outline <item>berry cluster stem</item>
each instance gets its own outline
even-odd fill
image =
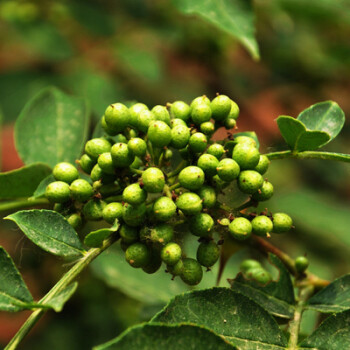
[[[12,201],[1,203],[0,204],[0,212],[7,211],[11,211],[24,208],[37,206],[40,205],[44,205],[49,203],[47,199],[45,198],[38,198],[36,199],[29,199]]]

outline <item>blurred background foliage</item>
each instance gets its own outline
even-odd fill
[[[14,150],[12,132],[13,123],[27,100],[47,85],[54,85],[68,92],[88,99],[95,124],[108,104],[119,101],[141,101],[151,106],[181,99],[190,102],[194,97],[205,94],[212,98],[217,91],[228,95],[240,105],[239,131],[254,130],[259,136],[262,153],[285,148],[274,120],[281,114],[296,116],[301,110],[319,101],[332,99],[342,107],[346,115],[350,116],[350,0],[258,0],[254,1],[256,35],[260,50],[260,61],[253,60],[248,53],[229,33],[222,31],[198,16],[182,14],[172,2],[164,0],[132,0],[10,1],[0,1],[0,115],[2,122],[2,170],[7,171],[22,166]],[[171,281],[169,275],[160,272],[153,276],[148,276],[128,267],[115,250],[98,259],[92,269],[79,279],[80,288],[62,313],[47,315],[25,342],[24,349],[85,349],[114,337],[128,326],[148,319],[161,308],[169,297],[186,289],[180,281]],[[275,186],[275,196],[267,203],[269,210],[290,212],[297,228],[286,236],[273,238],[274,242],[294,257],[306,253],[311,262],[310,270],[324,278],[333,279],[349,271],[350,241],[350,165],[327,161],[277,160],[271,165],[268,176]],[[8,223],[1,221],[1,243],[15,260],[35,296],[39,298],[49,290],[67,266],[37,249]],[[0,314],[0,344],[6,344],[29,314]],[[326,150],[350,153],[350,123],[348,119],[340,136],[327,146]],[[253,252],[243,249],[231,257],[220,284],[228,286],[225,278],[234,277],[238,271],[239,261]],[[200,287],[204,288],[215,284],[216,268],[206,276]],[[307,333],[318,320],[311,312],[302,325]]]

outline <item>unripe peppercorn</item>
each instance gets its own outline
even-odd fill
[[[189,105],[182,101],[174,101],[170,106],[170,111],[173,117],[181,119],[185,121],[188,121],[190,117],[191,109]]]
[[[108,184],[114,182],[115,178],[114,175],[110,174],[106,174],[105,171],[104,173],[98,164],[96,164],[93,168],[90,175],[92,181],[97,182],[95,181],[100,181],[105,184]]]
[[[106,124],[116,130],[120,130],[118,131],[121,132],[126,128],[130,119],[130,113],[128,108],[124,105],[120,103],[114,103],[107,107],[107,108],[105,112],[105,118]]]
[[[192,216],[189,220],[189,228],[192,234],[199,237],[207,237],[211,235],[212,228],[214,227],[214,221],[212,217],[209,214],[205,213],[199,213],[199,214]]]
[[[99,155],[103,153],[108,152],[111,150],[111,145],[109,141],[103,138],[96,138],[89,140],[85,145],[85,153],[89,155],[92,159],[97,159]]]
[[[202,169],[196,166],[189,166],[183,169],[182,169],[178,176],[178,179],[181,186],[187,189],[192,190],[196,190],[202,187],[203,183],[204,183],[205,177],[204,173]]]
[[[174,202],[170,198],[166,197],[160,197],[154,202],[152,210],[154,216],[157,221],[167,221],[173,217],[176,212],[176,206]]]
[[[156,105],[151,110],[154,115],[156,119],[156,120],[161,121],[167,124],[168,125],[170,125],[170,115],[166,107],[165,106],[157,105]]]
[[[253,233],[259,236],[265,237],[270,233],[272,232],[273,226],[271,219],[264,215],[259,215],[254,218],[251,222],[252,228]]]
[[[109,174],[114,174],[115,172],[115,170],[111,154],[110,152],[104,152],[106,153],[102,153],[98,158],[98,164],[104,173]]]
[[[210,106],[205,103],[197,103],[192,107],[191,112],[191,118],[194,124],[199,125],[202,123],[207,122],[211,119],[212,112]]]
[[[126,249],[125,254],[125,258],[126,260],[132,267],[137,268],[146,266],[150,263],[151,257],[151,253],[148,247],[142,243],[137,242],[131,245]]]
[[[215,189],[210,186],[202,186],[197,192],[202,201],[203,207],[206,208],[212,208],[215,206],[216,202],[216,194]]]
[[[173,275],[174,276],[180,276],[182,274],[184,267],[183,261],[181,260],[180,260],[174,265],[167,265],[167,271]]]
[[[220,249],[218,245],[213,241],[209,241],[211,242],[203,242],[198,246],[197,253],[196,258],[197,256],[197,261],[203,266],[207,267],[208,268],[214,265],[218,260],[220,256]]]
[[[114,223],[116,219],[120,219],[122,218],[123,210],[123,206],[121,203],[117,202],[113,202],[108,204],[104,207],[102,214],[104,220],[109,223],[112,224]]]
[[[236,120],[237,120],[237,119],[239,115],[239,111],[240,113],[238,105],[233,101],[231,99],[231,108],[229,114],[230,115],[228,117],[232,118]]]
[[[200,213],[202,209],[202,201],[200,197],[196,194],[191,192],[187,192],[182,194],[177,198],[176,204],[179,209],[186,215],[194,215]]]
[[[154,114],[151,111],[147,110],[142,110],[138,117],[138,121],[137,126],[139,130],[145,133],[147,132],[149,125],[152,121],[156,120],[156,118]]]
[[[159,169],[154,167],[150,167],[144,171],[141,178],[142,178],[143,187],[147,192],[152,193],[157,193],[162,192],[165,184],[165,180],[163,172]]]
[[[182,251],[181,247],[176,243],[171,242],[167,244],[162,248],[160,256],[161,256],[162,261],[166,263],[168,265],[174,265],[181,259]]]
[[[270,182],[266,181],[264,181],[263,184],[258,191],[253,194],[252,197],[254,200],[261,201],[265,201],[269,199],[273,196],[274,189],[272,184]]]
[[[56,165],[53,169],[53,175],[56,180],[65,182],[69,184],[73,181],[79,177],[79,175],[78,171],[75,167],[75,166],[67,162],[61,162]]]
[[[253,268],[262,268],[261,263],[256,260],[251,259],[247,259],[243,261],[240,266],[240,270],[244,273]]]
[[[183,260],[183,267],[182,272],[180,276],[183,281],[184,282],[189,285],[195,285],[199,284],[202,279],[203,275],[203,271],[201,266],[198,262],[197,260],[190,258],[186,258],[184,259]]]
[[[232,106],[232,100],[228,97],[225,95],[219,95],[213,99],[210,105],[212,112],[212,116],[214,120],[224,120],[229,114],[231,110]]]
[[[171,146],[177,149],[179,149],[183,148],[188,144],[190,137],[190,129],[185,125],[177,124],[179,125],[174,126],[171,131]]]
[[[272,218],[273,224],[273,232],[276,233],[281,233],[289,231],[292,227],[293,226],[293,222],[290,216],[284,213],[277,213],[273,214],[273,220]]]
[[[147,149],[147,145],[145,141],[143,139],[139,138],[133,138],[128,141],[128,145],[127,143],[129,149],[135,156],[142,157],[146,154]]]
[[[215,132],[215,126],[212,122],[208,121],[200,124],[200,131],[205,134],[205,135],[210,136]]]
[[[204,151],[206,148],[207,144],[207,140],[206,136],[203,133],[197,132],[190,136],[189,142],[189,146],[192,152],[196,153],[200,153]]]
[[[170,143],[171,139],[171,130],[169,126],[165,122],[156,120],[158,121],[152,121],[149,125],[147,135],[149,140],[155,147],[159,147],[159,148],[167,146]]]
[[[145,110],[148,110],[148,108],[145,104],[141,103],[137,103],[133,105],[129,108],[130,117],[128,122],[131,126],[135,128],[138,126],[138,118],[141,112]]]
[[[168,224],[164,223],[161,223],[156,225],[152,228],[148,230],[147,237],[151,242],[162,245],[165,245],[169,243],[173,240],[174,236],[174,231],[172,226]]]
[[[213,143],[215,144],[210,145],[207,150],[207,153],[212,155],[216,157],[218,159],[220,159],[225,152],[225,150],[223,146],[217,143]]]
[[[142,190],[140,186],[137,182],[126,187],[123,192],[123,200],[128,203],[134,205],[138,205],[146,201],[147,196],[147,192],[143,189]]]
[[[295,265],[295,269],[298,271],[296,272],[302,273],[306,271],[309,265],[309,263],[308,259],[304,256],[300,256],[296,258],[294,263]]]
[[[203,103],[208,105],[209,107],[210,105],[210,101],[208,97],[204,95],[202,96],[196,97],[191,103],[190,105],[191,109],[197,105],[198,104],[203,104]]]
[[[252,194],[258,191],[262,186],[264,181],[262,176],[258,172],[251,170],[244,170],[246,171],[242,171],[239,175],[237,185],[238,183],[238,187],[243,193]]]
[[[138,229],[137,229],[126,224],[122,224],[120,228],[119,233],[122,241],[127,244],[132,244],[138,241],[139,239],[139,234]]]
[[[258,149],[250,145],[243,143],[239,143],[234,147],[232,155],[233,160],[235,160],[238,164],[242,170],[251,169],[253,169],[258,165],[260,157],[260,153],[259,153]]]
[[[101,119],[101,125],[103,130],[110,136],[115,136],[120,132],[119,128],[115,128],[110,125],[107,124],[105,116],[103,115]]]
[[[93,168],[96,163],[96,160],[92,159],[91,157],[86,154],[83,154],[79,161],[79,164],[81,168],[85,173],[90,174]]]
[[[270,274],[265,270],[261,267],[255,267],[257,268],[252,268],[247,271],[246,274],[247,278],[252,279],[261,284],[266,284],[272,280],[272,278]]]
[[[56,181],[51,183],[46,187],[45,195],[48,200],[53,203],[64,203],[70,200],[70,190],[69,185],[65,182],[60,181]]]
[[[76,230],[80,229],[81,228],[83,223],[82,219],[80,215],[76,213],[74,213],[65,218],[71,226]]]
[[[225,127],[227,130],[232,129],[236,127],[236,120],[233,118],[228,117],[226,118],[225,119],[223,123]]]
[[[111,156],[113,161],[113,165],[117,168],[122,168],[129,167],[132,163],[134,160],[134,156],[133,154],[129,149],[126,143],[121,143],[121,142],[113,145],[111,149]]]
[[[270,160],[264,155],[260,155],[259,162],[255,168],[253,169],[258,172],[262,175],[265,174],[268,169],[270,162]]]
[[[224,181],[226,182],[230,182],[238,177],[238,176],[240,172],[240,168],[236,161],[230,158],[223,158],[218,164],[217,168],[216,168],[218,176]]]
[[[233,238],[234,238],[238,240],[244,240],[250,237],[252,231],[252,227],[251,222],[247,219],[242,217],[238,217],[233,220],[230,224],[228,228],[229,228],[229,231]]]
[[[78,201],[80,202],[84,202],[90,199],[93,195],[93,189],[89,182],[83,179],[77,179],[72,182],[70,186],[71,195],[73,199]]]
[[[106,204],[106,203],[100,200],[98,200],[92,199],[85,204],[83,208],[83,213],[84,217],[88,220],[95,221],[101,220],[103,217],[103,210]]]
[[[216,175],[217,171],[217,168],[219,163],[218,159],[214,156],[210,154],[202,154],[198,159],[197,163],[198,167],[202,169],[204,172],[206,176],[212,176]]]
[[[146,215],[146,205],[143,203],[137,206],[136,206],[126,203],[123,207],[123,219],[125,223],[129,225],[134,227],[139,226],[143,223]]]
[[[234,137],[234,142],[237,144],[246,144],[246,146],[251,146],[257,148],[257,143],[255,139],[249,136],[241,135]]]
[[[162,264],[162,261],[160,257],[159,251],[158,251],[155,249],[151,249],[151,256],[150,261],[147,265],[142,267],[142,270],[146,273],[148,274],[152,274],[158,271]]]

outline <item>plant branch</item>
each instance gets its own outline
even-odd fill
[[[39,199],[34,199],[30,200],[26,199],[24,200],[20,200],[5,202],[0,203],[0,212],[5,211],[10,211],[23,208],[41,205],[45,204],[49,204],[48,200],[45,198],[37,198]]]
[[[55,297],[67,287],[89,264],[105,250],[114,243],[115,237],[112,236],[104,242],[103,246],[99,248],[92,248],[66,273],[63,276],[49,292],[40,300],[39,304],[46,305]],[[45,313],[48,309],[38,309],[33,312],[15,335],[11,340],[4,350],[12,350],[16,349],[25,336],[27,335],[34,326]]]
[[[350,162],[350,154],[337,153],[329,152],[307,151],[299,152],[293,152],[289,150],[287,151],[281,151],[264,154],[271,160],[288,158],[305,159],[317,159],[332,160],[346,162]]]

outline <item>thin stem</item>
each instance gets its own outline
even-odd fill
[[[169,190],[172,191],[180,187],[181,187],[180,183],[177,183],[169,187]]]
[[[13,201],[0,203],[0,212],[3,211],[10,211],[23,208],[35,206],[40,205],[47,204],[49,203],[47,199],[43,198],[37,198],[39,199],[27,200],[29,199]]]
[[[271,160],[288,158],[305,159],[319,159],[332,160],[346,162],[350,162],[350,154],[337,153],[329,152],[307,151],[299,152],[293,152],[289,150],[287,151],[281,151],[264,154]]]
[[[91,249],[66,273],[63,276],[49,292],[41,299],[39,303],[44,305],[47,304],[70,284],[91,262],[105,250],[114,243],[116,237],[111,237],[104,242],[103,246],[99,248],[95,248]],[[48,309],[37,309],[32,313],[19,330],[11,340],[4,350],[13,350],[17,348],[17,347],[23,339],[30,331],[39,320],[45,313]]]
[[[133,168],[130,167],[130,171],[133,173],[140,175],[144,174],[143,173],[143,170],[141,170]]]

